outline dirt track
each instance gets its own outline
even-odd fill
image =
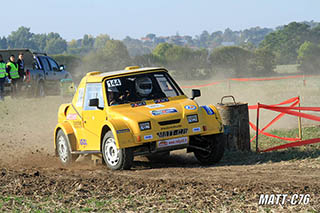
[[[229,211],[233,210],[254,211],[267,211],[274,208],[278,211],[292,211],[307,210],[320,211],[320,169],[319,157],[290,161],[273,160],[267,162],[268,155],[243,154],[238,158],[225,158],[219,165],[212,167],[201,167],[191,154],[185,154],[181,151],[173,153],[171,158],[161,163],[151,163],[141,158],[136,159],[132,171],[110,171],[102,165],[94,166],[85,161],[79,162],[70,168],[63,168],[53,154],[53,130],[56,123],[58,106],[66,100],[51,97],[41,100],[9,100],[4,104],[0,102],[0,118],[1,124],[0,133],[0,205],[3,200],[0,210],[12,210],[16,208],[23,210],[33,209],[25,204],[30,202],[38,208],[45,210],[51,210],[49,206],[60,209],[80,209],[85,207],[93,210],[127,210],[138,211],[175,210],[182,209],[192,211]],[[292,194],[307,193],[311,195],[311,202],[307,205],[278,205],[258,206],[259,197],[261,193],[270,193]],[[22,203],[14,200],[4,201],[6,197],[25,197]]]

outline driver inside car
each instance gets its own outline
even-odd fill
[[[122,94],[117,87],[108,87],[108,96],[109,104],[110,106],[115,105],[126,103],[128,103],[127,96],[129,95],[129,91],[127,90]]]
[[[108,87],[108,96],[109,104],[110,106],[114,105],[118,105],[119,103],[119,99],[118,101],[119,95],[119,90],[115,87]]]
[[[140,77],[142,78],[137,78],[135,81],[135,85],[136,93],[138,97],[138,99],[143,100],[141,101],[152,99],[151,94],[153,88],[152,84],[152,80],[148,77]]]

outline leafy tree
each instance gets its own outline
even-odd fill
[[[253,43],[249,42],[246,42],[242,43],[239,45],[240,47],[249,51],[253,51],[257,48],[256,47]]]
[[[129,65],[131,65],[132,62],[127,50],[126,46],[120,41],[116,40],[109,40],[103,48],[93,51],[86,55],[83,59],[83,64],[86,72],[94,70],[109,71],[122,69]]]
[[[147,38],[151,39],[149,40],[154,40],[156,38],[156,34],[155,34],[149,33],[151,34],[147,34],[146,37]]]
[[[251,72],[250,76],[266,76],[274,74],[274,70],[276,66],[275,59],[275,55],[271,52],[268,50],[264,48],[265,49],[256,49],[254,52],[253,56],[249,61],[250,72]]]
[[[274,52],[276,56],[276,60],[278,64],[288,64],[295,63],[297,58],[297,52],[299,48],[305,41],[310,39],[310,25],[294,22],[292,22],[281,29],[267,35],[260,45],[260,47],[268,49],[270,51]]]
[[[318,24],[318,25],[311,29],[310,34],[311,34],[310,37],[310,41],[314,43],[320,43],[320,24]]]
[[[47,40],[56,39],[62,39],[62,38],[59,33],[50,32],[47,36]]]
[[[0,36],[0,49],[7,49],[8,47],[8,45],[6,37],[2,37],[2,39]]]
[[[46,52],[49,54],[57,54],[65,52],[67,49],[67,42],[61,38],[54,38],[47,41],[45,49],[45,53]]]
[[[320,73],[320,45],[317,45],[308,41],[305,41],[300,47],[298,51],[298,55],[299,69],[305,73]]]
[[[102,34],[98,35],[95,39],[94,44],[94,48],[97,49],[103,48],[110,39],[110,36],[106,34]]]
[[[130,38],[128,35],[123,41],[123,42],[126,46],[128,50],[130,56],[133,57],[141,55],[150,54],[151,52],[150,48],[144,44],[141,40],[137,39]]]
[[[44,52],[46,47],[48,38],[46,34],[34,34],[32,37],[32,39],[36,45],[37,46],[36,50],[42,52]]]
[[[193,50],[187,47],[183,47],[166,43],[159,44],[154,50],[153,54],[163,65],[168,67],[169,69],[174,71],[174,75],[178,78],[183,79],[189,79],[189,80],[197,78],[203,78],[207,73],[208,65],[207,61],[208,55],[208,51],[204,49],[197,50]]]
[[[86,34],[83,36],[82,42],[82,46],[90,48],[92,48],[94,44],[95,38],[94,40],[93,36]]]
[[[199,42],[201,47],[207,48],[209,45],[209,43],[211,39],[210,34],[209,35],[208,30],[207,32],[206,30],[202,32],[199,37]]]
[[[137,65],[141,67],[150,67],[161,66],[165,66],[166,62],[156,55],[149,53],[150,54],[139,55],[135,56],[133,60],[133,64]]]
[[[241,32],[240,34],[239,43],[250,43],[254,45],[256,47],[258,46],[260,42],[264,40],[265,36],[272,32],[273,30],[269,28],[268,28],[252,27],[254,28],[247,29]]]
[[[74,40],[73,40],[68,44],[67,51],[69,54],[82,55],[82,56],[88,54],[89,52],[94,50],[94,45],[95,39],[93,36],[85,34],[82,39]]]
[[[154,49],[152,53],[160,58],[165,59],[166,55],[165,55],[168,50],[173,47],[173,45],[168,43],[162,43],[158,45],[157,45],[155,49]]]
[[[7,39],[9,48],[27,48],[31,49],[36,50],[38,49],[36,44],[32,38],[33,37],[33,33],[30,32],[30,28],[24,27],[19,27],[17,31],[13,31],[8,37]]]
[[[248,74],[249,65],[249,61],[252,57],[252,53],[249,51],[239,47],[235,46],[229,46],[225,47],[220,47],[214,50],[210,56],[209,55],[209,60],[211,64],[213,70],[215,74],[222,74],[226,76],[244,76]]]

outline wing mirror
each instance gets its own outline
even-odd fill
[[[64,65],[60,65],[59,68],[60,72],[61,71],[65,70],[65,66]]]
[[[201,95],[201,91],[198,89],[192,89],[192,96],[191,100],[193,100],[197,97],[200,97]]]
[[[89,102],[89,106],[92,107],[96,107],[101,110],[105,109],[104,108],[99,106],[99,99],[97,98],[93,98],[95,99],[90,99]]]

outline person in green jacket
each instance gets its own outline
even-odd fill
[[[6,71],[6,64],[3,60],[3,58],[1,54],[0,55],[0,101],[4,101],[4,85],[6,78],[8,75]]]
[[[17,93],[19,92],[19,84],[20,76],[18,70],[18,65],[15,61],[15,56],[13,55],[11,55],[7,64],[7,71],[9,74],[9,79],[11,79],[11,97],[17,97]]]

